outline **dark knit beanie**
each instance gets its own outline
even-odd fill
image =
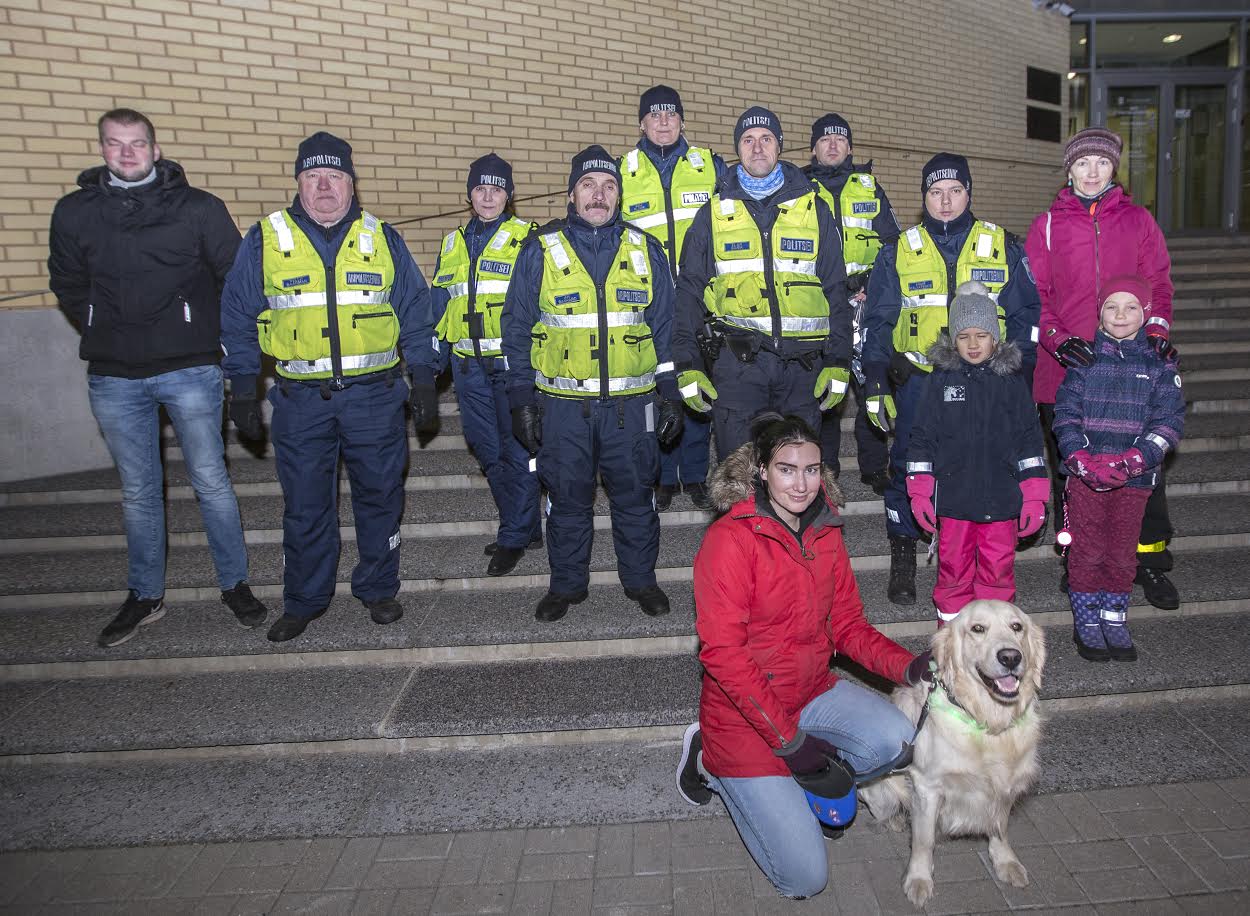
[[[959,181],[970,194],[972,190],[972,180],[968,161],[964,156],[945,152],[941,152],[932,157],[924,166],[922,172],[922,194],[926,193],[933,184],[938,181],[951,179]]]
[[[571,194],[577,182],[585,175],[594,172],[602,172],[610,175],[616,180],[619,188],[620,177],[616,162],[612,156],[601,146],[596,144],[586,148],[574,156],[572,160],[568,186],[568,190]]]
[[[1112,295],[1118,292],[1128,292],[1135,296],[1141,304],[1144,312],[1148,312],[1151,307],[1151,297],[1152,291],[1149,281],[1139,276],[1133,275],[1119,275],[1109,279],[1102,287],[1100,293],[1101,300],[1100,307]]]
[[[1122,138],[1112,131],[1098,127],[1091,127],[1080,131],[1070,139],[1065,149],[1064,162],[1064,174],[1070,172],[1072,166],[1078,159],[1089,156],[1104,157],[1111,161],[1114,171],[1118,170],[1123,146]]]
[[[841,135],[846,138],[849,146],[853,146],[852,133],[849,123],[840,115],[835,113],[827,113],[814,122],[812,128],[810,148],[814,149],[817,142],[821,137],[832,134]]]
[[[493,152],[474,161],[469,168],[466,183],[468,192],[481,185],[490,185],[503,188],[511,199],[514,189],[512,168],[510,164]]]
[[[639,120],[641,121],[646,115],[654,113],[676,113],[679,118],[684,118],[684,109],[678,92],[673,88],[663,85],[657,85],[642,93],[639,103]]]
[[[952,340],[961,332],[970,328],[975,328],[988,331],[996,342],[1001,339],[997,307],[989,296],[987,287],[979,281],[972,280],[959,284],[948,312],[948,329]]]
[[[736,151],[742,135],[748,130],[761,127],[770,131],[777,140],[779,149],[783,148],[783,136],[781,124],[777,116],[771,111],[761,106],[753,106],[745,111],[736,122],[734,132],[734,146]]]
[[[330,168],[346,173],[354,179],[355,175],[351,160],[352,149],[349,143],[327,132],[319,131],[308,137],[299,144],[294,171],[296,178],[305,170],[320,168]]]

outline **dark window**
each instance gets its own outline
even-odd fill
[[[1060,105],[1062,101],[1061,94],[1061,77],[1059,73],[1031,67],[1027,67],[1027,100],[1056,105]]]
[[[1054,142],[1059,142],[1061,138],[1061,112],[1028,105],[1026,119],[1027,124],[1026,133],[1026,138]]]

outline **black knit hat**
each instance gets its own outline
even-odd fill
[[[615,159],[601,146],[596,144],[586,148],[572,158],[568,187],[570,194],[577,183],[584,175],[594,172],[601,172],[609,174],[616,180],[619,188],[620,182],[620,175]]]
[[[845,136],[849,146],[853,146],[852,133],[849,123],[840,115],[835,113],[827,113],[813,123],[812,128],[810,148],[814,149],[817,142],[821,137],[832,134]]]
[[[926,163],[922,171],[922,194],[926,193],[935,182],[943,180],[957,180],[962,184],[970,195],[972,190],[972,180],[968,160],[962,155],[943,152],[937,154]]]
[[[675,113],[684,120],[684,109],[678,92],[673,88],[663,85],[656,85],[642,93],[639,103],[639,118],[640,122],[647,114],[668,112]]]
[[[745,111],[736,122],[734,130],[734,146],[736,151],[742,135],[748,130],[761,127],[770,131],[777,139],[779,150],[783,147],[783,136],[781,124],[778,117],[770,110],[761,106],[753,106]]]
[[[327,132],[320,131],[311,135],[299,144],[294,170],[295,178],[304,171],[317,168],[330,168],[346,173],[354,179],[355,175],[351,160],[352,149],[349,143]]]
[[[503,188],[510,199],[513,195],[514,189],[512,168],[510,164],[493,152],[474,161],[470,166],[466,180],[467,190],[471,193],[475,187],[482,185],[490,185]]]

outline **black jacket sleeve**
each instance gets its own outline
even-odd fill
[[[677,373],[692,369],[703,369],[703,361],[695,338],[703,323],[705,312],[702,295],[714,272],[714,257],[711,247],[711,216],[709,203],[702,206],[691,224],[684,239],[679,274],[676,285],[676,300],[672,336],[672,355]]]
[[[835,217],[823,199],[816,197],[817,219],[821,242],[817,255],[816,270],[829,305],[830,328],[823,350],[823,357],[826,365],[849,367],[851,354],[851,312],[847,299],[846,272],[839,229]]]
[[[73,209],[72,195],[59,201],[53,212],[49,236],[49,251],[48,266],[51,290],[57,298],[60,307],[75,326],[80,329],[86,324],[87,307],[90,297],[90,280],[86,256],[80,244],[73,218],[67,212]]]
[[[1036,405],[1032,398],[1031,387],[1024,377],[1016,375],[1007,379],[1011,384],[1011,415],[1013,419],[1013,434],[1009,441],[1013,444],[1015,452],[1013,459],[1015,475],[1019,481],[1033,477],[1046,477],[1047,473],[1043,435]]]
[[[206,199],[201,212],[201,242],[203,258],[215,280],[219,300],[227,276],[233,265],[241,242],[241,235],[225,204],[213,195],[205,194]]]

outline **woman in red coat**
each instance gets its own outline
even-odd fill
[[[928,651],[917,657],[873,628],[865,618],[835,506],[843,497],[831,478],[824,476],[818,439],[800,418],[772,415],[758,421],[751,440],[718,467],[709,489],[714,503],[724,514],[710,526],[694,563],[694,588],[704,676],[698,721],[687,730],[677,785],[688,802],[702,805],[719,793],[754,860],[783,895],[803,898],[820,892],[826,884],[828,865],[820,826],[795,778],[827,768],[831,757],[846,762],[861,783],[907,763],[914,729],[909,720],[880,694],[835,677],[828,665],[837,652],[890,681],[909,685],[928,675]]]
[[[1056,394],[1068,366],[1090,366],[1094,360],[1092,342],[1098,325],[1104,285],[1111,278],[1123,275],[1141,276],[1151,284],[1151,314],[1146,330],[1150,344],[1162,358],[1176,359],[1176,352],[1169,342],[1173,294],[1169,256],[1164,236],[1149,211],[1133,203],[1127,191],[1114,180],[1123,147],[1120,136],[1103,128],[1088,128],[1072,136],[1065,150],[1064,168],[1069,180],[1047,211],[1034,219],[1024,244],[1042,303],[1038,346],[1050,356],[1039,354],[1034,375],[1034,397],[1041,409],[1044,426],[1050,431]],[[1139,541],[1137,582],[1142,583],[1147,599],[1158,608],[1176,609],[1180,599],[1165,573],[1173,564],[1165,547],[1173,532],[1167,513],[1165,488],[1162,479],[1147,507]]]

